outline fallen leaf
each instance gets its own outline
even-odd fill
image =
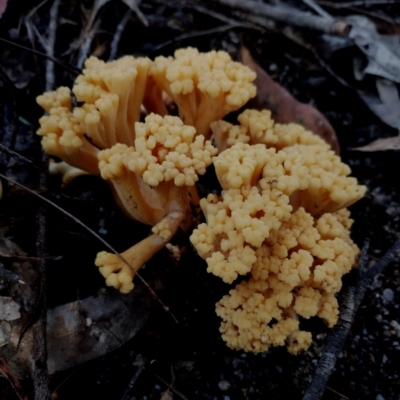
[[[0,320],[5,321],[11,321],[20,318],[21,314],[19,313],[19,309],[20,307],[14,300],[9,297],[6,297],[0,296]]]
[[[120,346],[133,337],[146,321],[153,307],[154,299],[146,288],[139,283],[131,293],[124,295],[113,289],[107,290],[103,294],[65,304],[47,311],[47,330],[48,370],[50,374],[63,370],[104,355]],[[13,271],[26,285],[17,282],[13,284],[10,297],[0,297],[0,351],[0,356],[4,357],[18,378],[27,378],[31,376],[33,362],[32,351],[35,345],[31,325],[36,306],[38,276],[30,262],[13,262]],[[9,239],[3,237],[1,241],[2,245],[2,252],[10,256],[25,256],[22,250]]]
[[[334,130],[328,121],[320,112],[310,105],[297,101],[288,91],[277,83],[255,62],[247,48],[242,45],[241,52],[241,62],[256,72],[257,76],[255,83],[257,89],[257,93],[256,97],[249,101],[248,106],[257,109],[268,109],[272,112],[272,116],[275,121],[281,123],[290,123],[292,122],[300,124],[324,139],[329,144],[336,153],[340,152],[339,144]]]
[[[400,58],[398,54],[398,49],[394,50],[392,49],[399,46],[399,41],[397,37],[397,45],[395,38],[388,39],[378,33],[373,22],[363,16],[355,15],[345,19],[352,24],[352,28],[349,34],[349,38],[351,38],[360,50],[364,53],[368,60],[368,63],[364,72],[370,74],[391,80],[400,84]]]
[[[154,301],[147,289],[139,284],[135,284],[135,288],[131,293],[124,295],[115,290],[110,290],[101,296],[91,297],[57,307],[48,311],[48,324],[47,328],[48,342],[48,363],[49,373],[60,371],[101,356],[119,347],[134,336],[143,325],[151,312]]]
[[[400,135],[399,135],[395,137],[394,137],[379,139],[376,140],[365,146],[351,149],[353,150],[369,152],[381,151],[392,150],[400,150]]]
[[[377,95],[375,92],[363,90],[357,90],[358,94],[361,98],[374,114],[378,117],[385,123],[393,128],[400,129],[400,99],[397,87],[395,83],[386,79],[376,78]]]

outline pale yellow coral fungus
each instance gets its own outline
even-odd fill
[[[103,275],[114,274],[111,279],[106,276],[108,284],[125,291],[132,286],[124,284],[127,273],[132,279],[135,272],[141,265],[165,245],[173,236],[179,227],[186,231],[194,222],[191,206],[197,202],[197,194],[194,184],[212,161],[217,150],[202,136],[196,136],[194,128],[183,124],[178,117],[167,116],[163,117],[151,113],[143,123],[136,123],[136,133],[135,146],[129,147],[121,143],[99,153],[99,167],[103,178],[110,182],[115,192],[117,200],[122,208],[131,217],[146,224],[153,226],[153,234],[146,241],[147,245],[137,244],[123,254],[135,268],[129,269],[114,255],[103,252],[97,256],[96,265],[100,267]],[[119,274],[123,276],[120,281]]]
[[[217,313],[223,320],[221,327],[222,337],[231,348],[257,352],[265,351],[274,346],[287,344],[289,352],[295,353],[308,347],[311,342],[311,333],[299,330],[299,318],[321,317],[330,327],[336,323],[338,314],[338,304],[334,295],[341,288],[343,276],[354,266],[359,250],[350,238],[349,231],[352,222],[344,207],[359,199],[365,191],[365,187],[358,185],[356,179],[348,177],[350,170],[327,146],[313,143],[307,139],[308,144],[295,144],[277,151],[262,144],[252,145],[238,142],[213,159],[217,176],[223,189],[220,196],[212,194],[199,201],[207,222],[194,229],[191,239],[200,256],[207,260],[208,270],[230,284],[240,275],[250,274],[250,281],[243,281],[217,304]]]
[[[114,61],[106,62],[91,56],[86,62],[82,75],[78,76],[73,91],[78,101],[84,102],[83,106],[75,108],[74,115],[80,122],[86,133],[100,149],[108,148],[117,143],[123,143],[129,145],[133,145],[135,137],[134,125],[140,118],[141,106],[145,92],[147,81],[147,76],[151,63],[149,58],[135,58],[131,56],[126,56]]]
[[[195,48],[178,49],[172,57],[157,57],[153,62],[146,58],[125,57],[107,63],[90,56],[72,90],[78,102],[73,109],[70,89],[64,87],[38,97],[38,102],[48,114],[40,120],[39,134],[45,151],[80,169],[101,175],[112,187],[117,202],[127,215],[152,227],[151,235],[119,255],[100,251],[95,262],[108,285],[126,293],[133,289],[133,276],[145,262],[168,243],[179,229],[187,232],[196,221],[193,209],[199,202],[195,183],[212,162],[222,189],[220,194],[211,193],[199,203],[207,220],[196,228],[190,238],[200,256],[206,260],[208,271],[230,284],[242,274],[243,280],[217,303],[216,310],[222,321],[220,330],[223,338],[231,348],[257,352],[267,351],[271,346],[286,346],[295,354],[311,345],[312,335],[300,328],[301,318],[320,317],[331,327],[337,322],[338,304],[335,295],[341,288],[343,276],[354,266],[359,251],[349,235],[352,221],[346,208],[364,195],[366,188],[349,176],[351,171],[321,138],[295,124],[275,124],[269,111],[246,110],[238,116],[239,125],[234,125],[222,120],[229,112],[237,110],[255,95],[254,73],[222,51],[201,53]],[[176,104],[180,118],[167,115],[172,103]],[[211,135],[219,151],[208,140]],[[148,114],[141,123],[141,113]]]
[[[336,238],[332,244],[333,250],[328,246],[325,240],[321,240],[314,219],[301,208],[294,213],[292,218],[281,225],[256,251],[256,260],[252,265],[250,281],[243,281],[217,304],[217,314],[223,318],[221,329],[223,339],[233,348],[256,352],[266,351],[272,346],[287,344],[289,352],[295,353],[308,347],[311,341],[311,333],[299,330],[299,317],[308,318],[315,316],[322,318],[330,327],[336,323],[338,315],[338,304],[334,295],[341,288],[342,276],[349,271],[354,264],[359,250],[342,239]],[[286,328],[283,332],[281,328],[283,324]],[[277,322],[271,322],[273,318]]]
[[[48,115],[41,117],[39,121],[41,126],[36,133],[42,137],[41,143],[45,151],[49,154],[60,158],[69,164],[77,168],[82,169],[90,173],[99,174],[97,154],[99,150],[91,144],[85,136],[85,133],[79,122],[73,115],[71,111],[71,106],[70,91],[62,87],[53,92],[48,92],[43,95],[38,97],[38,103],[47,111]]]
[[[190,48],[176,50],[174,57],[157,57],[151,67],[150,73],[156,84],[178,105],[179,115],[185,124],[194,126],[198,134],[209,136],[209,124],[224,117],[228,113],[238,109],[256,94],[256,90],[252,82],[256,76],[254,72],[238,62],[234,62],[225,51],[213,51],[206,53],[201,53],[196,49]]]
[[[298,124],[293,123],[285,124],[277,124],[271,117],[271,112],[268,110],[260,110],[247,109],[238,116],[239,125],[234,125],[223,120],[215,121],[210,124],[213,135],[213,139],[219,151],[222,151],[238,142],[253,144],[263,144],[267,147],[279,150],[283,148],[297,144],[312,145],[319,145],[328,148],[330,147],[323,139]]]

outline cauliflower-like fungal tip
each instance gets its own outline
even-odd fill
[[[52,108],[63,107],[70,109],[72,103],[71,94],[71,90],[67,87],[59,87],[56,91],[45,92],[44,94],[40,95],[36,98],[37,102],[48,114]]]
[[[60,158],[71,166],[93,174],[99,174],[97,155],[99,150],[86,139],[84,131],[79,122],[73,115],[71,111],[71,98],[69,88],[60,88],[53,92],[47,92],[37,98],[38,103],[44,108],[47,114],[40,118],[39,122],[40,124],[37,134],[42,137],[41,142],[44,150],[49,154]]]
[[[267,165],[268,161],[275,153],[275,149],[265,149],[265,146],[261,145],[256,145],[252,146],[243,143],[239,143],[219,154],[213,161],[218,179],[224,189],[231,188],[239,188],[248,185],[254,186],[258,184],[264,167]]]
[[[102,149],[108,148],[117,143],[123,143],[129,145],[133,144],[135,137],[134,125],[140,118],[141,107],[145,94],[148,73],[151,63],[149,58],[135,58],[131,56],[126,56],[110,62],[105,62],[92,56],[86,60],[83,72],[76,80],[73,90],[77,100],[86,103],[79,107],[75,107],[74,114],[96,146]]]
[[[136,136],[133,147],[119,143],[108,149],[101,151],[98,157],[101,176],[113,186],[115,196],[121,208],[132,218],[152,226],[151,245],[147,248],[140,247],[141,255],[137,250],[143,241],[128,250],[130,259],[130,264],[134,263],[138,268],[156,252],[166,245],[180,227],[183,231],[187,231],[192,225],[195,219],[192,207],[198,205],[198,195],[194,185],[199,175],[204,173],[207,166],[211,164],[212,158],[218,150],[201,135],[196,136],[194,127],[186,126],[178,117],[168,116],[162,116],[152,113],[146,117],[144,123],[136,122]],[[126,276],[126,268],[119,263],[119,270],[113,274]],[[118,286],[115,275],[111,275],[107,282]]]
[[[222,321],[220,329],[223,339],[229,347],[255,352],[267,351],[271,346],[286,346],[291,353],[295,354],[308,348],[312,339],[311,333],[299,330],[299,318],[321,317],[330,327],[336,323],[338,315],[338,306],[335,295],[341,288],[343,276],[355,265],[359,250],[350,237],[349,231],[352,221],[344,207],[358,199],[365,190],[354,178],[349,178],[350,169],[325,145],[314,144],[311,139],[309,144],[295,144],[277,151],[262,144],[251,145],[239,141],[212,159],[222,188],[221,195],[212,194],[199,202],[207,221],[196,228],[190,238],[200,256],[207,260],[207,271],[221,278],[224,282],[231,283],[240,275],[248,275],[249,279],[243,281],[217,304],[216,310]],[[250,118],[252,114],[248,113],[241,118]],[[264,129],[272,129],[272,124]]]
[[[327,149],[331,147],[321,138],[310,131],[306,130],[303,126],[294,123],[284,124],[276,124],[272,118],[270,110],[260,110],[247,109],[237,117],[240,125],[234,125],[221,120],[211,123],[211,129],[216,145],[220,151],[232,146],[236,143],[263,144],[269,148],[274,148],[278,150],[297,144],[310,145],[319,145]]]
[[[178,108],[180,117],[185,124],[194,126],[198,134],[209,138],[210,123],[220,119],[230,112],[238,109],[256,94],[256,88],[252,83],[256,76],[252,70],[237,62],[232,61],[229,55],[222,51],[213,51],[206,53],[201,53],[196,49],[190,48],[180,49],[175,52],[174,57],[157,57],[150,69],[150,74],[158,86],[163,91],[175,102]]]
[[[176,186],[193,186],[198,179],[198,174],[204,174],[207,166],[211,164],[212,158],[217,152],[210,142],[205,140],[203,136],[194,137],[196,132],[193,127],[185,125],[178,117],[167,116],[163,117],[155,114],[150,114],[145,119],[144,123],[136,123],[137,136],[135,142],[135,153],[128,162],[128,167],[134,172],[142,175],[144,181],[151,186],[157,186],[163,181],[173,181]]]

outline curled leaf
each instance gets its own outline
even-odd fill
[[[386,138],[378,139],[365,146],[356,148],[353,148],[353,150],[368,152],[382,151],[391,150],[400,150],[400,135],[398,135],[398,136]]]

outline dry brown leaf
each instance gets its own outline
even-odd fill
[[[397,135],[399,136],[386,138],[378,139],[365,146],[360,147],[356,148],[353,148],[353,150],[368,152],[382,151],[391,150],[400,150],[400,135]]]
[[[114,290],[107,290],[104,294],[65,304],[54,308],[47,311],[47,330],[48,370],[50,374],[69,368],[103,355],[122,345],[136,334],[146,321],[153,307],[154,300],[147,289],[142,285],[138,284],[132,292],[124,296]],[[13,271],[20,281],[13,284],[10,297],[0,297],[0,357],[4,357],[15,375],[20,378],[27,378],[31,376],[33,362],[32,355],[35,345],[32,329],[32,316],[35,311],[37,295],[35,289],[38,283],[38,276],[31,262],[24,262],[15,261],[13,265]],[[21,257],[25,256],[24,252],[13,242],[9,238],[2,237],[0,232],[0,251],[8,256]]]
[[[272,111],[272,116],[276,122],[283,123],[289,123],[293,122],[301,124],[307,129],[313,132],[324,139],[329,144],[336,153],[340,152],[339,144],[334,130],[328,121],[320,112],[310,105],[297,101],[288,91],[273,80],[264,69],[263,69],[255,62],[247,48],[242,45],[241,52],[241,62],[246,65],[257,73],[257,77],[254,83],[257,88],[257,95],[247,104],[251,107],[257,109],[268,109]]]

